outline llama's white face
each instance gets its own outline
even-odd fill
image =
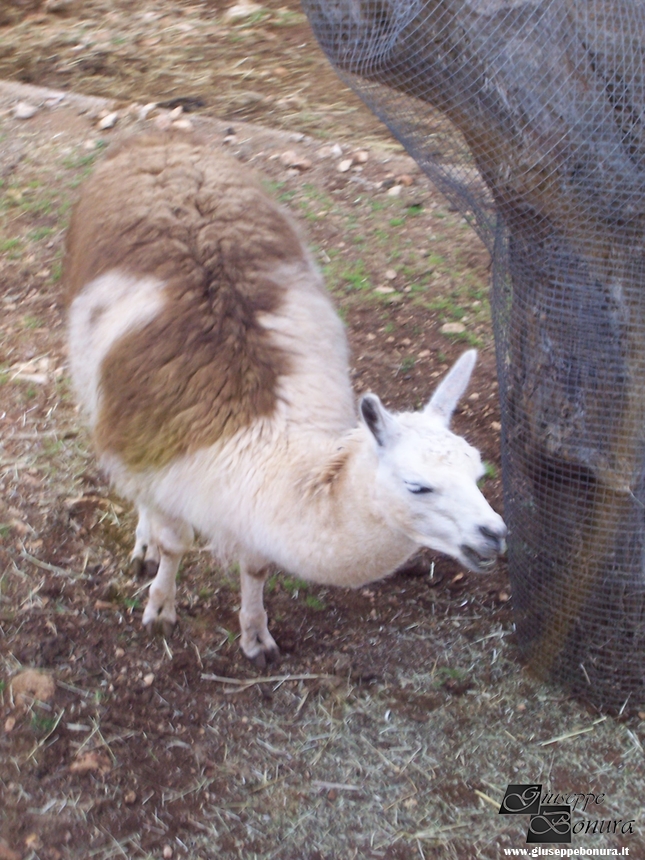
[[[448,429],[451,415],[468,382],[476,357],[475,351],[470,351],[462,356],[443,381],[423,412],[394,414],[387,411],[375,395],[367,395],[361,400],[360,409],[363,420],[373,436],[378,458],[376,489],[377,500],[406,535],[416,543],[451,555],[469,569],[480,572],[490,569],[505,546],[506,527],[500,516],[493,511],[479,489],[478,482],[484,475],[484,468],[478,451]]]

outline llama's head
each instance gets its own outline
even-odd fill
[[[506,528],[501,517],[493,511],[477,486],[485,471],[478,451],[449,430],[450,417],[467,386],[476,360],[476,350],[469,350],[459,359],[441,383],[423,411],[414,413],[390,413],[375,394],[367,394],[360,400],[360,414],[373,439],[378,458],[376,498],[388,520],[417,544],[449,554],[471,570],[482,572],[491,568],[505,545]]]

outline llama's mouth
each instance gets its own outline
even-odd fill
[[[490,553],[483,554],[479,552],[472,547],[467,545],[462,545],[460,549],[467,567],[475,572],[485,573],[491,571],[495,566],[497,562],[497,553],[491,554]]]

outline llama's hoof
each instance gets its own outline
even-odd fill
[[[177,625],[177,623],[164,618],[157,618],[144,625],[150,637],[158,637],[162,636],[166,638],[170,638],[175,630]]]
[[[248,660],[256,666],[256,668],[264,670],[268,664],[278,663],[280,656],[280,651],[276,644],[265,648],[260,646],[256,654],[248,654],[243,652]]]
[[[129,572],[133,578],[140,580],[154,579],[158,571],[159,565],[159,561],[149,558],[144,558],[137,556],[130,561]]]

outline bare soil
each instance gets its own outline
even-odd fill
[[[369,112],[339,82],[318,50],[297,5],[268,4],[238,20],[227,20],[223,2],[27,2],[6,3],[0,22],[0,75],[13,82],[0,85],[0,547],[0,858],[299,858],[499,858],[507,847],[525,847],[527,817],[496,814],[507,783],[543,783],[545,791],[604,794],[602,802],[574,811],[574,822],[633,820],[630,830],[588,830],[573,837],[576,847],[629,847],[632,856],[645,856],[642,816],[644,707],[632,702],[620,719],[608,719],[529,677],[518,663],[513,644],[512,598],[503,566],[487,578],[469,574],[447,558],[423,553],[391,578],[358,591],[323,589],[280,574],[271,579],[265,598],[273,632],[283,654],[280,665],[259,678],[237,647],[239,595],[235,572],[217,570],[199,549],[185,559],[179,590],[180,628],[170,640],[148,638],[140,627],[146,584],[127,570],[135,523],[130,508],[110,491],[95,464],[68,386],[60,276],[64,229],[80,184],[110,143],[124,134],[179,122],[213,138],[266,176],[267,186],[301,221],[349,330],[356,391],[376,390],[392,408],[417,408],[462,349],[476,344],[480,362],[455,424],[491,463],[484,491],[501,511],[497,396],[488,300],[488,256],[478,240]],[[17,695],[10,682],[34,668],[55,681],[54,693]],[[63,88],[106,100],[57,95],[33,87]],[[26,120],[13,116],[19,101],[38,109]],[[118,122],[101,130],[100,119],[114,111]],[[142,104],[164,102],[142,119]]]

